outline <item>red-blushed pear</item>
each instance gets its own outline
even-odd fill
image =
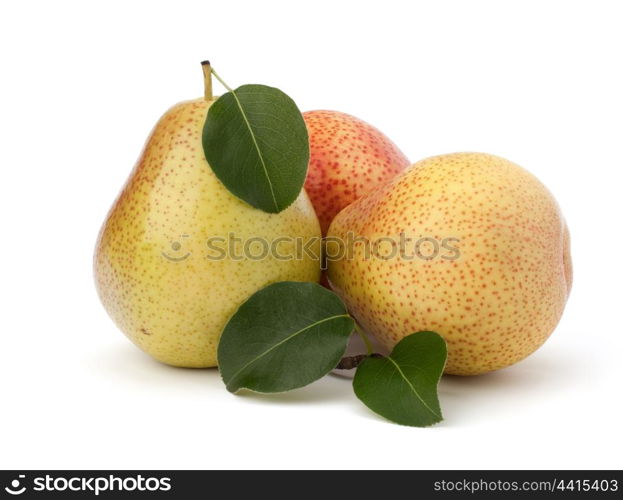
[[[570,291],[572,276],[568,229],[555,199],[537,178],[517,165],[499,157],[478,153],[456,153],[429,158],[419,162],[390,182],[356,201],[339,213],[330,226],[328,237],[346,240],[349,232],[359,241],[352,249],[352,255],[329,261],[328,274],[332,288],[344,299],[350,311],[364,329],[390,349],[405,336],[418,331],[436,331],[444,337],[448,346],[446,373],[461,375],[480,374],[512,365],[532,353],[544,343],[559,322]]]
[[[341,112],[324,110],[318,110],[302,113],[309,132],[310,148],[310,162],[305,187],[317,214],[324,236],[334,217],[344,208],[374,188],[389,181],[408,166],[410,162],[392,141],[374,127],[355,117]]]

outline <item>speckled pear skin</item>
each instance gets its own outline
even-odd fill
[[[94,270],[97,289],[104,306],[116,324],[138,347],[163,363],[183,367],[216,367],[216,350],[220,334],[227,321],[241,303],[256,291],[270,283],[285,280],[318,282],[321,264],[312,258],[277,260],[273,258],[209,260],[220,252],[208,248],[208,238],[218,236],[227,239],[230,232],[243,241],[259,236],[270,242],[279,237],[317,238],[318,243],[311,247],[319,254],[320,227],[312,206],[304,190],[291,206],[279,214],[269,214],[254,208],[234,196],[218,180],[205,159],[201,142],[202,130],[211,101],[200,99],[174,105],[158,122],[125,186],[109,213],[99,235],[94,258]],[[295,242],[278,244],[279,254],[296,257]],[[261,246],[251,246],[254,256],[261,252]]]
[[[403,174],[350,205],[335,218],[328,232],[329,237],[345,238],[348,231],[373,241],[380,237],[390,237],[398,246],[400,232],[415,241],[423,237],[460,239],[451,245],[459,250],[460,255],[440,249],[438,257],[430,260],[402,258],[415,254],[407,250],[393,259],[387,259],[390,244],[366,261],[362,245],[355,247],[352,260],[344,259],[329,262],[328,276],[331,284],[363,327],[390,349],[402,338],[417,331],[430,330],[440,333],[449,345],[446,373],[460,375],[481,374],[509,366],[528,356],[543,344],[559,322],[571,287],[572,275],[568,229],[558,206],[551,194],[533,175],[509,161],[492,155],[476,153],[456,153],[429,158],[415,164]],[[435,255],[433,243],[419,248],[426,257]]]
[[[341,112],[325,110],[303,112],[310,139],[310,161],[305,186],[319,219],[324,236],[333,218],[344,208],[374,188],[390,180],[410,165],[409,161],[393,142],[373,126],[353,116]]]

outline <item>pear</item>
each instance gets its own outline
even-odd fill
[[[360,119],[342,112],[326,110],[316,110],[302,113],[309,133],[310,147],[310,160],[305,187],[318,216],[324,236],[333,218],[344,208],[374,188],[390,180],[410,165],[409,161],[393,142],[376,128]]]
[[[168,110],[155,126],[133,171],[109,213],[99,234],[94,259],[94,271],[97,290],[104,306],[118,327],[141,349],[163,363],[183,367],[216,367],[216,350],[221,331],[229,318],[244,300],[269,283],[286,280],[317,282],[320,275],[320,227],[311,203],[304,189],[290,207],[277,214],[270,214],[254,208],[230,193],[218,179],[205,159],[202,143],[202,131],[208,110],[215,100],[212,96],[209,64],[204,65],[206,94],[204,98],[179,103]],[[300,252],[300,241],[305,243],[314,240],[308,252]],[[276,252],[266,252],[267,246],[279,240]]]
[[[405,336],[418,331],[432,330],[442,335],[449,346],[446,373],[461,375],[479,374],[513,365],[539,348],[554,330],[563,312],[571,286],[572,276],[568,229],[559,207],[551,194],[533,175],[510,161],[492,155],[477,153],[456,153],[429,158],[415,164],[397,178],[356,201],[339,213],[330,226],[327,238],[343,241],[344,251],[330,250],[328,275],[332,287],[345,301],[360,325],[390,349]]]

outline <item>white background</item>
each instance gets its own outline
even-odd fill
[[[188,1],[168,2],[3,2],[0,7],[0,209],[1,225],[0,468],[622,468],[622,247],[623,132],[622,13],[617,2],[523,1],[350,2]],[[358,403],[347,380],[329,377],[304,389],[277,396],[227,394],[215,370],[182,370],[160,365],[136,349],[113,325],[98,301],[92,281],[91,258],[96,235],[108,209],[132,167],[153,124],[172,103],[203,94],[200,60],[208,58],[229,84],[260,83],[278,86],[292,96],[303,110],[322,108],[346,111],[369,121],[390,136],[413,161],[430,155],[467,150],[495,153],[527,167],[555,193],[571,228],[576,283],[558,330],[537,353],[514,367],[476,378],[444,378],[439,389],[445,421],[431,429],[406,428],[383,421]]]

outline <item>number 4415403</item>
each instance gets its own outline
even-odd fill
[[[610,479],[612,480],[604,479],[600,480],[596,479],[594,480],[586,479],[580,480],[559,480],[555,489],[562,491],[585,491],[583,492],[592,491],[611,491],[615,492],[619,489],[617,479]]]

